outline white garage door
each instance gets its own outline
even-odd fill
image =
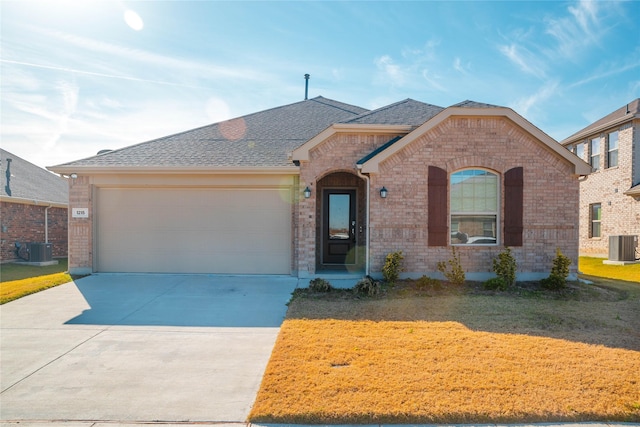
[[[96,231],[97,271],[104,272],[218,273],[223,274],[289,274],[291,266],[291,206],[288,201],[288,190],[266,189],[161,188],[155,189],[125,188],[99,188],[97,195],[97,224]]]

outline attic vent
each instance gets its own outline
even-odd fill
[[[97,155],[99,155],[111,152],[112,151],[114,150],[108,149],[104,149],[99,151],[98,151]]]

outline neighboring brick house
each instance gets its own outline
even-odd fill
[[[589,162],[595,171],[580,182],[580,239],[580,254],[607,258],[609,247],[609,236],[624,235],[640,236],[640,99],[636,99],[584,128],[561,142],[561,144],[584,160]]]
[[[0,179],[1,186],[0,193],[0,262],[13,261],[18,259],[16,252],[16,241],[22,244],[31,243],[51,243],[52,257],[67,257],[67,237],[68,184],[67,180],[43,169],[5,150],[0,149],[1,174]]]
[[[348,273],[380,275],[385,256],[389,252],[403,250],[405,276],[438,275],[436,263],[450,258],[453,244],[460,250],[462,264],[471,280],[491,277],[491,259],[508,245],[518,261],[518,279],[535,279],[547,276],[557,247],[574,261],[571,272],[575,274],[578,251],[578,178],[591,172],[589,166],[509,108],[467,101],[445,109],[409,99],[373,111],[318,97],[49,168],[57,173],[78,175],[70,181],[70,206],[88,211],[87,217],[70,218],[69,264],[72,272],[178,272],[235,274],[289,274],[302,278]]]

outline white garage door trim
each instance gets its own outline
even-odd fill
[[[291,274],[292,228],[291,188],[173,188],[98,188],[96,196],[97,223],[96,228],[96,271],[105,272],[207,273],[224,274]]]

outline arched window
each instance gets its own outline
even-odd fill
[[[450,218],[451,244],[459,244],[474,245],[479,244],[494,245],[498,242],[497,230],[500,194],[499,196],[499,179],[498,175],[484,169],[466,169],[450,174]]]

